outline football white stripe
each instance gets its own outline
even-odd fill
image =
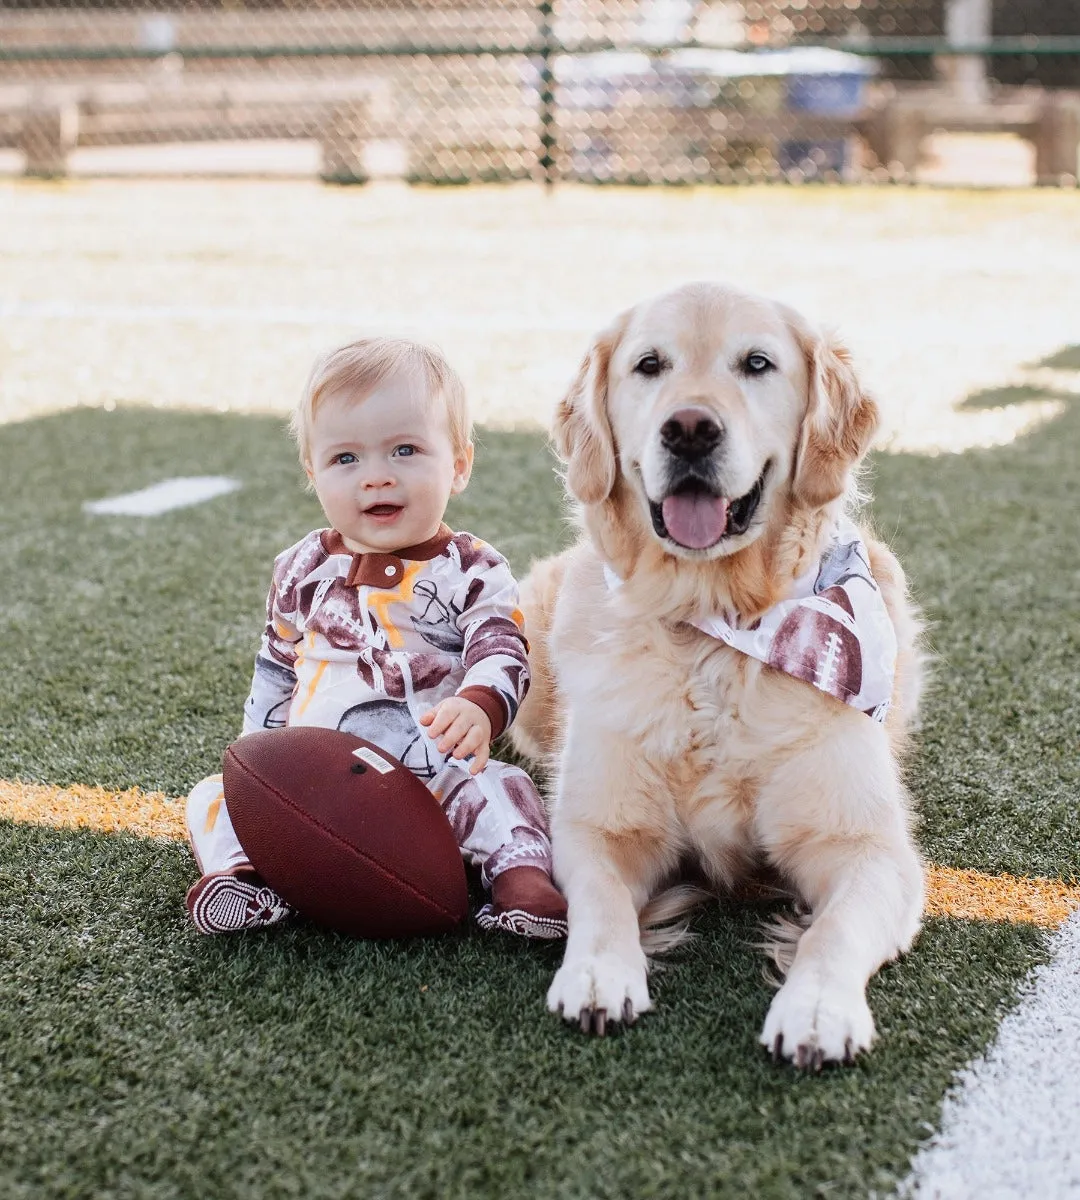
[[[830,691],[834,685],[838,659],[840,652],[840,638],[835,632],[830,632],[827,639],[827,643],[819,662],[818,670],[815,679],[815,686],[824,691]]]

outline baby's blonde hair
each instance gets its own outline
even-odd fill
[[[390,337],[369,337],[359,339],[323,354],[315,362],[290,422],[290,431],[297,444],[301,463],[307,466],[310,460],[309,436],[312,420],[321,400],[329,394],[344,391],[352,393],[358,403],[391,377],[401,374],[411,375],[422,383],[431,399],[441,398],[446,406],[452,443],[455,456],[465,455],[471,436],[471,425],[464,385],[458,375],[438,350],[407,339]]]

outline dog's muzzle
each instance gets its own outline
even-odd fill
[[[728,499],[693,469],[684,471],[661,502],[649,501],[652,524],[657,535],[688,549],[703,550],[711,548],[725,538],[741,535],[749,528],[761,500],[771,461],[765,466],[754,485],[746,494],[734,499]]]

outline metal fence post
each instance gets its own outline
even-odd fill
[[[540,165],[545,186],[549,192],[553,187],[557,176],[555,151],[557,146],[555,81],[552,61],[554,48],[554,40],[552,24],[553,10],[553,0],[540,0],[539,6],[541,49],[540,98],[540,134],[541,148]]]
[[[949,45],[970,46],[987,42],[992,36],[993,0],[946,0],[944,20],[946,38]],[[978,55],[957,55],[941,60],[939,69],[959,97],[968,102],[983,103],[989,98],[989,87],[985,59]]]

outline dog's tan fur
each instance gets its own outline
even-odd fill
[[[533,670],[533,687],[514,728],[518,749],[554,769],[552,827],[557,877],[570,902],[570,931],[565,958],[548,994],[549,1008],[595,1029],[651,1008],[638,921],[644,906],[692,857],[717,887],[730,889],[763,867],[776,871],[813,914],[767,1015],[761,1041],[776,1053],[805,1065],[850,1058],[874,1039],[864,986],[879,966],[907,948],[918,930],[923,902],[923,867],[913,844],[898,760],[916,710],[922,681],[918,622],[900,565],[885,545],[863,532],[900,644],[893,704],[885,725],[710,638],[684,622],[708,612],[734,611],[747,623],[786,596],[794,579],[819,559],[831,526],[854,492],[853,474],[876,428],[877,409],[859,384],[845,351],[815,334],[797,312],[717,285],[695,283],[631,309],[596,339],[556,416],[553,437],[582,516],[583,537],[564,554],[535,565],[522,588]],[[656,534],[649,518],[650,463],[664,419],[688,403],[707,409],[723,425],[730,497],[748,492],[766,461],[773,462],[755,522],[708,550],[687,550]],[[766,350],[777,369],[750,381],[734,365],[754,347]],[[633,367],[648,350],[659,350],[668,366],[659,377],[644,379]],[[604,564],[624,582],[613,590]]]

